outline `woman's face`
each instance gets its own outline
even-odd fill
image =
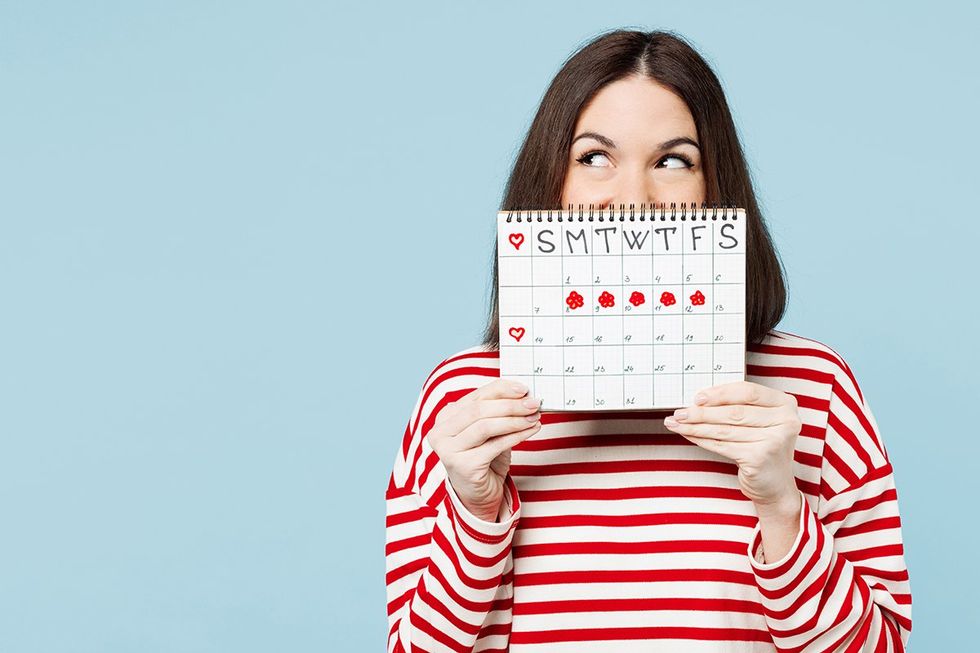
[[[705,184],[696,128],[691,114],[683,100],[664,87],[646,77],[632,76],[604,86],[581,112],[576,124],[569,156],[569,164],[562,191],[562,206],[625,204],[658,203],[700,203],[705,201]]]

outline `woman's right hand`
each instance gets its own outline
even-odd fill
[[[485,521],[496,522],[503,499],[504,480],[510,468],[512,447],[541,429],[539,400],[524,396],[528,393],[527,387],[516,381],[500,378],[479,387],[441,410],[426,437],[443,464],[453,488],[465,507],[475,516]]]

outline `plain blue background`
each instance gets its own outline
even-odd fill
[[[965,650],[975,639],[977,513],[976,369],[977,120],[980,110],[973,9],[948,5],[727,3],[356,3],[200,2],[2,2],[0,16],[0,651],[381,651],[385,638],[383,494],[402,433],[424,378],[442,358],[478,342],[485,314],[496,211],[511,164],[545,88],[566,57],[600,32],[619,27],[674,29],[694,42],[725,85],[771,230],[789,273],[790,309],[780,328],[823,341],[848,360],[872,406],[895,469],[914,600],[912,650]]]

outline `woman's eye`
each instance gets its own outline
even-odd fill
[[[692,163],[686,158],[682,156],[678,155],[669,155],[661,159],[661,163],[672,159],[680,162],[682,165],[662,166],[669,168],[683,168],[692,167]],[[659,163],[657,167],[660,167]]]
[[[592,167],[604,167],[602,166],[591,166],[592,158],[597,156],[605,158],[606,154],[596,151],[592,151],[594,152],[589,152],[576,159],[579,162]]]

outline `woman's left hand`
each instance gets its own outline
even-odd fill
[[[758,506],[773,506],[795,500],[798,490],[792,469],[796,439],[802,427],[795,396],[752,382],[741,381],[718,385],[702,390],[704,401],[699,401],[697,394],[695,406],[675,410],[675,420],[666,417],[665,426],[698,446],[733,460],[739,467],[738,476],[742,492]]]

